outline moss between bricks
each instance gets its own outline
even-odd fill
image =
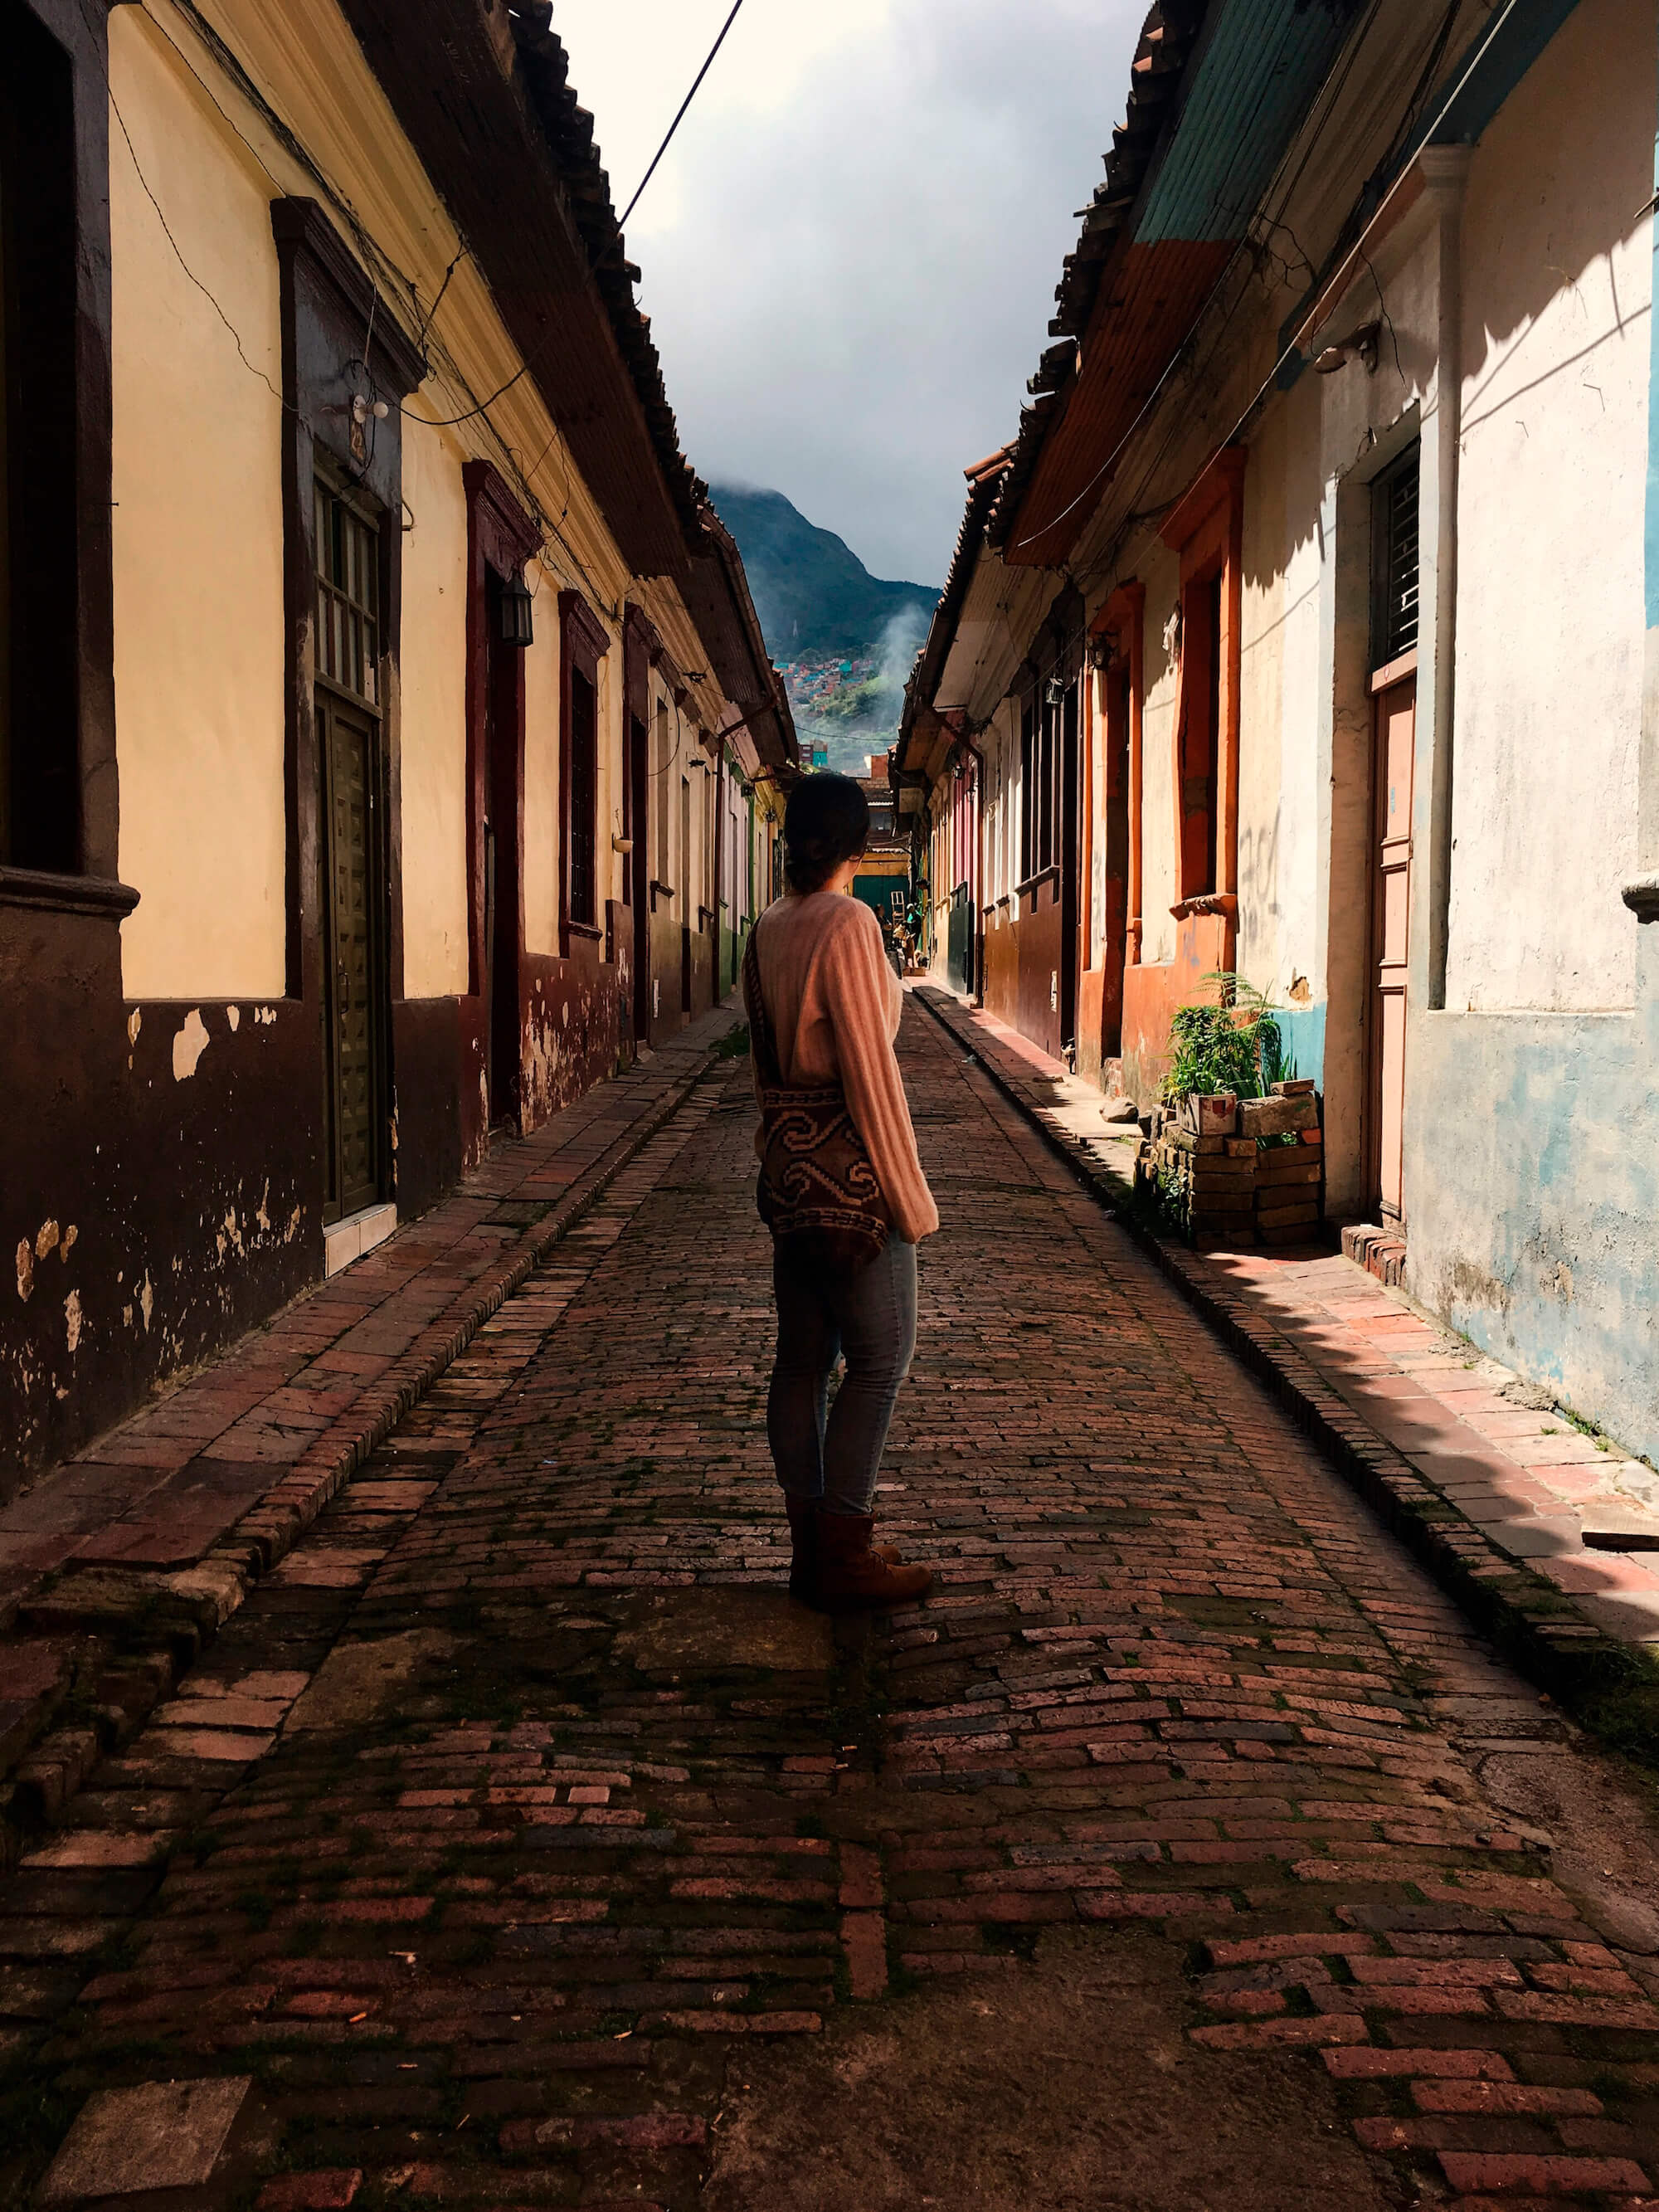
[[[1149,1211],[1122,1204],[1121,1189],[1083,1142],[1059,1130],[979,1048],[982,1040],[925,990],[917,1000],[966,1051],[1097,1199],[1100,1199],[1245,1366],[1267,1385],[1330,1462],[1510,1663],[1566,1709],[1605,1745],[1659,1772],[1659,1661],[1595,1626],[1553,1583],[1504,1553],[1326,1384],[1297,1352],[1239,1297],[1205,1279],[1204,1261],[1163,1235]]]

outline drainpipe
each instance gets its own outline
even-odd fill
[[[1460,469],[1462,357],[1462,205],[1471,149],[1449,146],[1424,148],[1418,156],[1428,195],[1437,210],[1439,234],[1436,452],[1437,495],[1432,763],[1430,801],[1428,1003],[1431,1009],[1445,1006],[1453,824],[1458,501]]]

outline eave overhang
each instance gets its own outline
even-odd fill
[[[951,566],[926,638],[907,683],[897,739],[890,757],[894,771],[911,765],[909,738],[917,714],[932,708],[934,693],[956,640],[963,610],[985,545],[985,525],[1011,461],[1012,448],[1004,448],[967,468],[968,495]]]
[[[1214,288],[1239,247],[1266,189],[1359,12],[1358,0],[1162,0],[1146,16],[1133,67],[1127,112],[1056,295],[1059,308],[1050,332],[1073,344],[1049,348],[1033,381],[1034,404],[1024,410],[1011,467],[988,524],[988,539],[1010,566],[1056,566],[1066,560],[1110,478],[1117,455],[1175,362]]]
[[[637,272],[628,261],[588,115],[569,86],[567,53],[551,30],[548,0],[523,0],[515,12],[474,0],[340,0],[343,14],[404,131],[474,256],[507,329],[625,560],[636,575],[684,577],[700,537],[702,488],[681,453],[648,321],[633,301]]]
[[[769,659],[738,547],[712,506],[704,501],[699,506],[697,550],[678,588],[708,655],[713,675],[752,738],[761,766],[781,772],[799,768],[799,744],[784,684]]]

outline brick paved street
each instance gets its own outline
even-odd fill
[[[923,1251],[921,1340],[883,1477],[887,1528],[939,1570],[933,1598],[886,1624],[830,1623],[788,1606],[783,1529],[759,1413],[770,1342],[765,1237],[754,1217],[747,1064],[714,1071],[361,1470],[0,1893],[0,2202],[112,2200],[298,2212],[425,2205],[1153,2208],[1640,2206],[1659,2201],[1659,1923],[1640,1902],[1659,1865],[1638,1799],[1493,1656],[953,1041],[912,1007],[902,1054],[945,1231]]]

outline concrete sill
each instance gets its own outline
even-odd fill
[[[325,1228],[325,1275],[332,1277],[388,1237],[397,1227],[396,1203],[384,1202],[362,1210]]]
[[[1644,923],[1659,921],[1659,870],[1636,878],[1622,886],[1621,896],[1626,905]]]

